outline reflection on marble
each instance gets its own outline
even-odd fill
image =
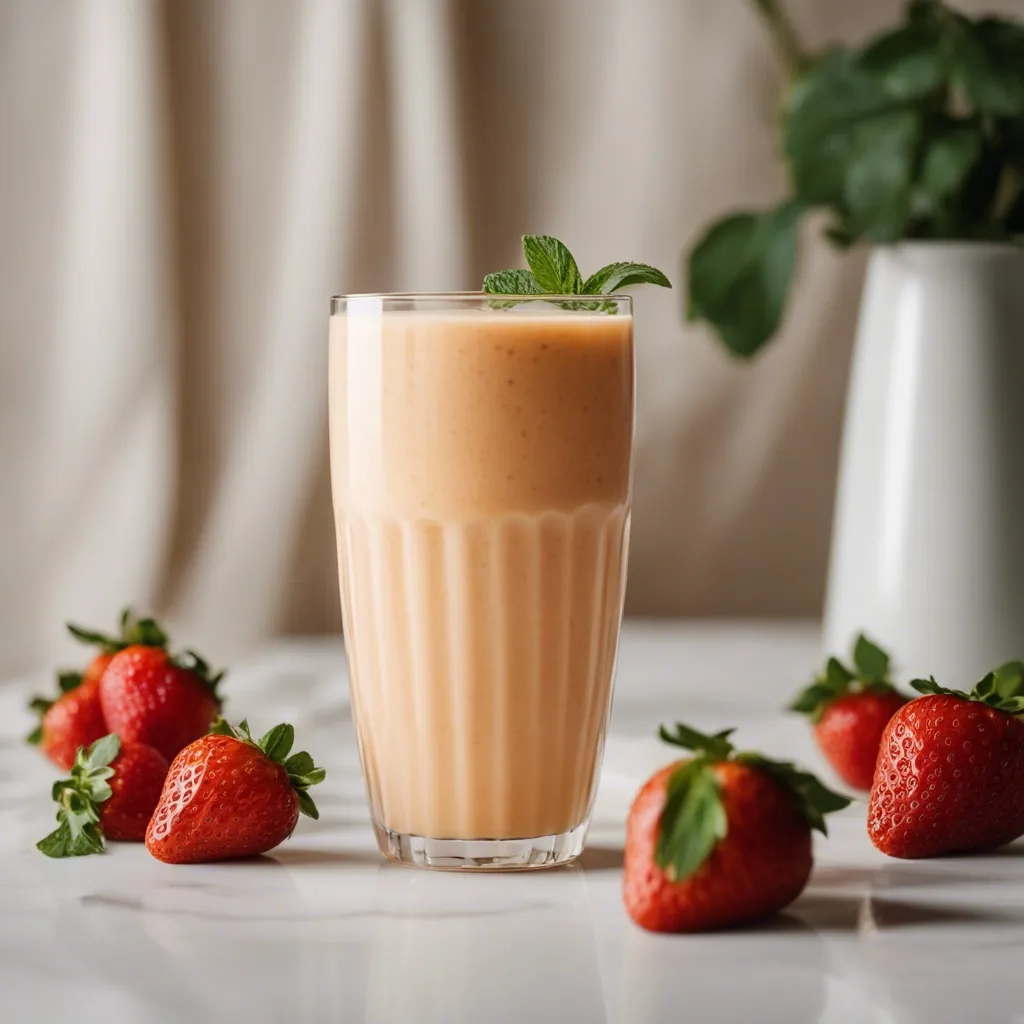
[[[426,873],[382,864],[369,827],[348,716],[340,648],[332,644],[281,645],[236,672],[230,686],[232,713],[262,725],[287,717],[330,774],[319,795],[321,822],[302,821],[293,839],[266,858],[232,864],[173,867],[155,862],[140,846],[118,845],[106,856],[54,863],[35,853],[31,844],[50,827],[49,770],[20,744],[23,694],[36,680],[0,688],[0,1022],[130,1024],[324,1022],[454,1024],[668,1024],[675,1021],[779,1024],[987,1024],[1024,1020],[1024,976],[1017,965],[1024,937],[1024,845],[983,857],[903,863],[873,851],[864,833],[862,803],[830,819],[831,838],[816,842],[816,868],[809,889],[785,915],[756,929],[705,936],[651,936],[629,924],[620,901],[622,820],[637,783],[667,755],[647,737],[658,720],[685,717],[704,727],[738,724],[740,742],[821,766],[802,722],[774,713],[818,660],[814,631],[804,627],[632,626],[625,638],[608,756],[589,847],[576,867],[544,873],[474,876]],[[737,696],[734,680],[751,678],[757,665],[758,688]]]

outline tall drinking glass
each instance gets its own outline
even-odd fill
[[[621,620],[630,514],[634,388],[632,299],[613,295],[600,303],[547,296],[506,301],[476,294],[358,295],[333,298],[330,328],[330,450],[343,614],[354,719],[373,822],[381,851],[391,860],[442,868],[527,868],[566,863],[582,850],[603,748]]]

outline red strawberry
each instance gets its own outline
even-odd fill
[[[220,707],[216,686],[223,674],[212,675],[206,662],[192,651],[173,658],[164,648],[135,645],[126,648],[114,656],[100,683],[100,698],[107,725],[124,740],[144,743],[153,747],[170,760],[186,745],[206,733],[219,713]]]
[[[1016,682],[1006,688],[1007,677],[991,672],[970,694],[942,688],[933,680],[915,680],[911,685],[926,696],[911,701],[895,714],[884,731],[869,804],[868,834],[877,848],[892,857],[913,858],[989,849],[1003,845],[1024,834],[1024,722],[1014,716],[1024,709],[1024,696],[1016,696]]]
[[[814,776],[798,770],[792,763],[772,761],[756,753],[736,753],[728,739],[731,729],[709,737],[677,722],[674,735],[662,727],[661,739],[697,752],[692,759],[679,761],[660,770],[644,785],[632,806],[627,823],[623,887],[625,906],[633,920],[647,930],[663,932],[703,931],[751,922],[774,913],[791,903],[804,889],[812,867],[811,828],[825,832],[824,814],[845,807],[850,800],[825,788]]]
[[[53,788],[53,797],[59,806],[57,814],[58,828],[38,843],[37,848],[49,857],[64,857],[104,852],[104,837],[111,840],[142,841],[168,769],[167,761],[153,748],[140,744],[122,743],[115,734],[111,734],[78,751],[70,778],[56,783]]]
[[[40,725],[28,737],[29,742],[39,744],[42,751],[50,761],[66,771],[72,768],[78,748],[89,745],[108,733],[99,698],[99,682],[96,678],[83,681],[84,676],[72,673],[62,673],[59,677],[59,684],[63,692],[54,702],[35,697],[29,706],[41,714]]]
[[[166,635],[153,619],[136,619],[129,608],[121,614],[119,635],[111,636],[70,624],[66,627],[79,642],[100,648],[101,653],[95,656],[83,672],[64,671],[58,674],[59,696],[53,700],[36,696],[30,703],[30,708],[41,716],[40,726],[27,737],[30,743],[40,744],[47,757],[64,770],[70,770],[79,747],[89,745],[110,731],[105,722],[99,699],[98,682],[115,653],[134,643],[144,643],[160,646],[167,643]]]
[[[146,847],[154,857],[167,863],[195,863],[257,855],[275,848],[293,832],[300,811],[315,819],[319,814],[307,788],[324,780],[325,774],[305,751],[288,756],[295,740],[292,725],[279,725],[255,742],[244,720],[237,731],[220,719],[211,733],[190,744],[174,758],[146,836]]]
[[[796,697],[789,709],[807,714],[815,725],[815,736],[820,748],[840,778],[852,787],[866,791],[871,788],[882,733],[890,718],[907,700],[889,681],[889,655],[861,635],[857,638],[853,651],[854,669],[850,669],[834,657],[829,659],[824,673]]]

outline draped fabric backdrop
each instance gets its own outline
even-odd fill
[[[486,271],[519,263],[522,232],[558,234],[586,268],[631,257],[669,270],[677,290],[646,289],[637,302],[639,416],[629,607],[634,613],[787,615],[817,612],[822,598],[844,388],[863,257],[838,258],[807,231],[793,304],[779,342],[753,366],[732,363],[703,330],[681,324],[680,254],[710,218],[738,204],[769,204],[784,187],[773,149],[773,108],[782,82],[760,22],[739,0],[0,0],[0,670],[13,671],[67,656],[62,620],[108,623],[125,600],[166,611],[182,637],[222,658],[269,633],[339,629],[327,456],[325,367],[328,296],[336,291],[474,289]],[[858,40],[896,16],[898,0],[789,0],[806,41]],[[964,5],[1023,11],[1018,3]]]

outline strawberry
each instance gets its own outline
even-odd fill
[[[79,642],[99,647],[101,652],[95,656],[83,672],[63,671],[58,673],[58,696],[53,699],[34,697],[29,704],[30,709],[40,716],[40,724],[27,738],[28,742],[40,745],[43,752],[51,761],[66,771],[72,768],[78,748],[89,745],[109,732],[100,704],[98,683],[115,653],[133,643],[166,644],[167,637],[153,619],[136,619],[127,608],[121,615],[119,636],[110,636],[70,624],[66,627]]]
[[[824,814],[843,808],[851,801],[827,789],[811,774],[798,770],[792,763],[770,760],[757,753],[737,753],[728,739],[733,729],[707,736],[677,722],[674,733],[661,729],[662,740],[695,751],[695,757],[673,763],[654,774],[641,789],[628,814],[623,886],[625,907],[634,921],[647,930],[662,932],[702,931],[750,922],[770,915],[791,903],[804,889],[812,867],[811,828],[826,833]]]
[[[221,710],[216,688],[224,673],[213,675],[207,663],[192,651],[173,657],[164,647],[132,645],[116,653],[100,681],[100,699],[106,722],[123,740],[144,743],[154,747],[170,761],[184,747],[207,732]]]
[[[109,734],[77,752],[70,778],[55,783],[52,796],[59,806],[57,813],[58,828],[38,843],[37,848],[48,856],[58,858],[104,852],[104,837],[111,840],[142,841],[168,769],[167,761],[154,749],[142,744],[122,743],[116,734]]]
[[[291,835],[301,812],[315,819],[319,814],[307,788],[323,781],[325,773],[305,751],[289,756],[295,738],[292,725],[279,725],[255,742],[244,720],[236,730],[220,718],[211,733],[186,746],[173,760],[159,801],[146,834],[146,847],[154,857],[167,863],[195,863],[257,855],[271,850]]]
[[[875,847],[893,857],[914,858],[989,849],[1006,844],[1024,834],[1024,722],[1015,716],[1024,710],[1024,696],[1017,695],[1020,680],[1000,670],[987,676],[969,693],[941,688],[934,679],[913,681],[912,688],[925,695],[909,702],[894,715],[884,730],[868,809],[868,833]]]
[[[853,670],[834,657],[829,659],[824,672],[794,700],[789,709],[807,714],[814,725],[815,736],[821,750],[841,779],[851,787],[866,791],[871,788],[882,733],[890,718],[907,700],[889,681],[890,660],[888,654],[861,635],[857,638],[853,650]]]
[[[97,678],[86,678],[93,666],[89,665],[86,673],[61,672],[58,676],[59,696],[54,700],[38,697],[32,699],[28,707],[40,715],[40,724],[26,737],[29,743],[37,744],[48,759],[65,771],[72,769],[78,749],[91,744],[108,732],[99,699],[99,682]],[[105,657],[101,655],[95,661]]]

